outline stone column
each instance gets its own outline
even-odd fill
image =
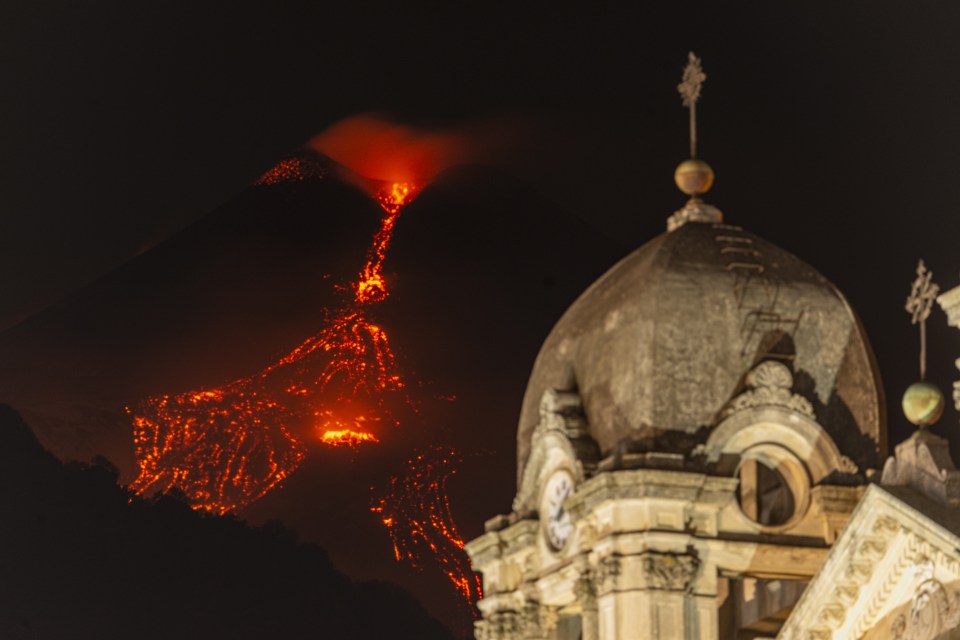
[[[598,568],[598,592],[599,640],[703,640],[715,637],[709,629],[702,629],[702,604],[693,591],[701,563],[695,554],[647,551],[638,555],[610,556],[602,560]]]
[[[937,301],[947,315],[949,325],[960,328],[960,287],[956,287],[938,296]],[[955,381],[953,388],[953,396],[956,408],[960,412],[960,381]],[[956,362],[957,369],[960,369],[960,358]]]
[[[580,577],[575,586],[575,595],[581,606],[581,618],[582,640],[599,640],[599,627],[598,614],[596,577],[591,571],[587,570]]]

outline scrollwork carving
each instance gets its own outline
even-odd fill
[[[759,364],[747,375],[746,382],[749,389],[732,400],[724,412],[725,417],[744,410],[766,406],[778,406],[806,416],[815,419],[813,407],[809,400],[798,394],[792,392],[793,384],[793,375],[787,366],[777,361],[767,360]]]
[[[550,388],[543,392],[540,404],[540,420],[535,430],[534,437],[546,431],[558,431],[570,437],[578,437],[586,435],[587,431],[582,402],[579,394],[574,391],[562,391]]]

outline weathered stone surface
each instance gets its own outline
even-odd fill
[[[960,506],[960,472],[955,467],[950,455],[949,441],[925,430],[918,430],[909,438],[897,446],[895,455],[886,461],[881,479],[881,484],[892,486],[908,486],[931,499],[951,507]]]
[[[605,456],[614,450],[686,453],[704,440],[730,401],[745,390],[744,377],[759,362],[777,357],[789,366],[794,378],[794,392],[807,400],[842,452],[862,468],[878,468],[886,452],[882,392],[873,356],[860,323],[842,295],[816,270],[787,252],[750,233],[728,225],[690,222],[649,242],[608,271],[571,306],[547,338],[536,361],[525,396],[518,432],[519,474],[527,462],[544,392],[549,389],[579,391],[590,432]]]

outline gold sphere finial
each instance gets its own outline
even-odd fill
[[[674,175],[675,183],[682,192],[692,197],[696,197],[709,191],[714,181],[714,173],[711,167],[701,159],[689,159],[680,163],[677,167]]]
[[[917,382],[909,386],[902,399],[902,408],[907,419],[913,424],[919,427],[924,428],[934,424],[939,420],[943,413],[945,403],[943,394],[936,386],[928,382]]]

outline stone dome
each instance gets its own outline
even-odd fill
[[[760,362],[773,359],[788,365],[793,374],[794,392],[810,401],[817,419],[842,452],[862,470],[878,468],[886,452],[885,418],[881,384],[872,351],[860,322],[842,294],[811,266],[770,242],[734,226],[707,222],[689,222],[646,243],[613,267],[581,295],[553,328],[536,359],[524,398],[518,430],[518,474],[522,479],[545,390],[577,391],[581,397],[589,435],[599,444],[601,458],[614,453],[668,452],[686,454],[705,441],[734,397],[744,391],[748,372]]]

